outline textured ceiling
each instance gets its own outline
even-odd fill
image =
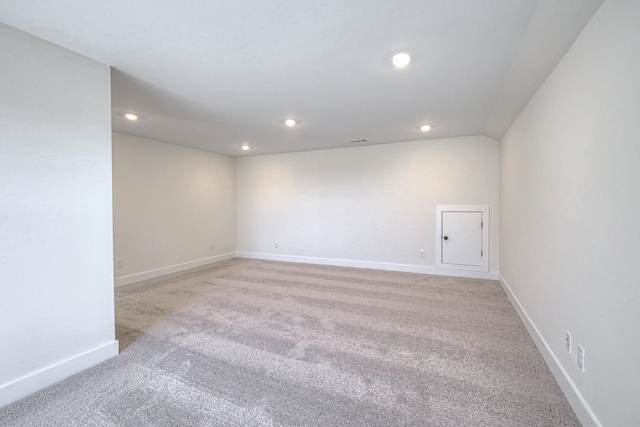
[[[599,7],[603,0],[354,0],[296,1],[274,0],[197,0],[171,1],[3,0],[0,4],[0,18],[2,22],[112,66],[113,127],[116,131],[231,155],[247,155],[238,148],[245,142],[253,148],[248,154],[265,154],[351,146],[347,140],[364,139],[371,144],[483,134],[499,140]],[[391,67],[391,55],[405,50],[414,57],[409,67],[400,71]],[[130,110],[142,118],[134,123],[122,118]],[[286,127],[283,121],[291,116],[300,122],[293,128]],[[425,134],[418,129],[421,124],[431,124],[432,130]]]

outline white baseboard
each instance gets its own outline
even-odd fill
[[[0,386],[0,407],[4,406],[51,385],[118,355],[119,353],[119,342],[115,340],[104,345],[68,359],[7,384]]]
[[[503,276],[499,274],[499,282],[507,295],[513,306],[545,361],[550,370],[580,421],[584,427],[603,427],[597,418],[553,352],[548,344],[522,306]]]
[[[122,286],[145,280],[151,279],[162,276],[175,273],[186,270],[229,259],[235,258],[237,253],[234,252],[201,259],[184,263],[138,273],[116,278],[114,282],[116,287]]]
[[[448,276],[494,280],[498,280],[498,272],[484,272],[460,270],[448,269],[441,269],[429,266],[365,261],[324,258],[299,256],[270,254],[264,253],[238,252],[235,255],[240,258],[258,259],[265,260],[300,263],[327,265],[395,271]]]

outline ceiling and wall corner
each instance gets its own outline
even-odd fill
[[[337,1],[244,0],[229,2],[193,0],[177,3],[142,0],[133,3],[120,0],[105,2],[12,0],[0,3],[0,21],[112,66],[114,131],[234,156],[303,151],[344,147],[351,139],[367,139],[366,145],[484,134],[498,140],[562,56],[600,4],[602,0],[535,0],[479,2],[472,0]],[[390,57],[399,52],[411,53],[412,63],[404,69],[394,69]],[[288,129],[283,123],[290,115],[302,121],[300,125]],[[142,118],[132,123],[122,116],[131,111]],[[419,130],[424,123],[433,126],[427,135]],[[252,146],[248,154],[239,149],[244,142]]]
[[[603,0],[564,0],[560,2],[556,0],[538,0],[536,9],[530,21],[525,35],[512,62],[510,69],[491,113],[487,121],[484,134],[499,141],[505,134],[530,100],[571,46],[584,27],[602,4]]]

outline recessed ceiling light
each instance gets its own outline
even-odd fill
[[[246,151],[250,150],[250,146],[246,144],[245,144],[241,146],[242,150]]]
[[[429,125],[422,125],[420,128],[421,131],[426,132],[430,130],[431,128],[431,126]]]
[[[285,123],[288,127],[292,127],[296,125],[296,121],[293,119],[287,119],[286,121],[285,119]]]
[[[411,62],[411,58],[410,54],[406,53],[398,53],[392,57],[392,61],[393,65],[397,68],[403,68],[407,66]]]
[[[138,116],[134,114],[130,113],[126,113],[128,114],[125,114],[125,118],[126,118],[131,121],[134,121],[138,119]]]

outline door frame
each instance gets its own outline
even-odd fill
[[[436,269],[449,269],[473,271],[478,271],[489,272],[489,266],[489,205],[436,205]],[[481,266],[470,266],[446,264],[442,264],[442,246],[443,242],[442,225],[443,212],[482,212],[482,249],[483,253]]]

